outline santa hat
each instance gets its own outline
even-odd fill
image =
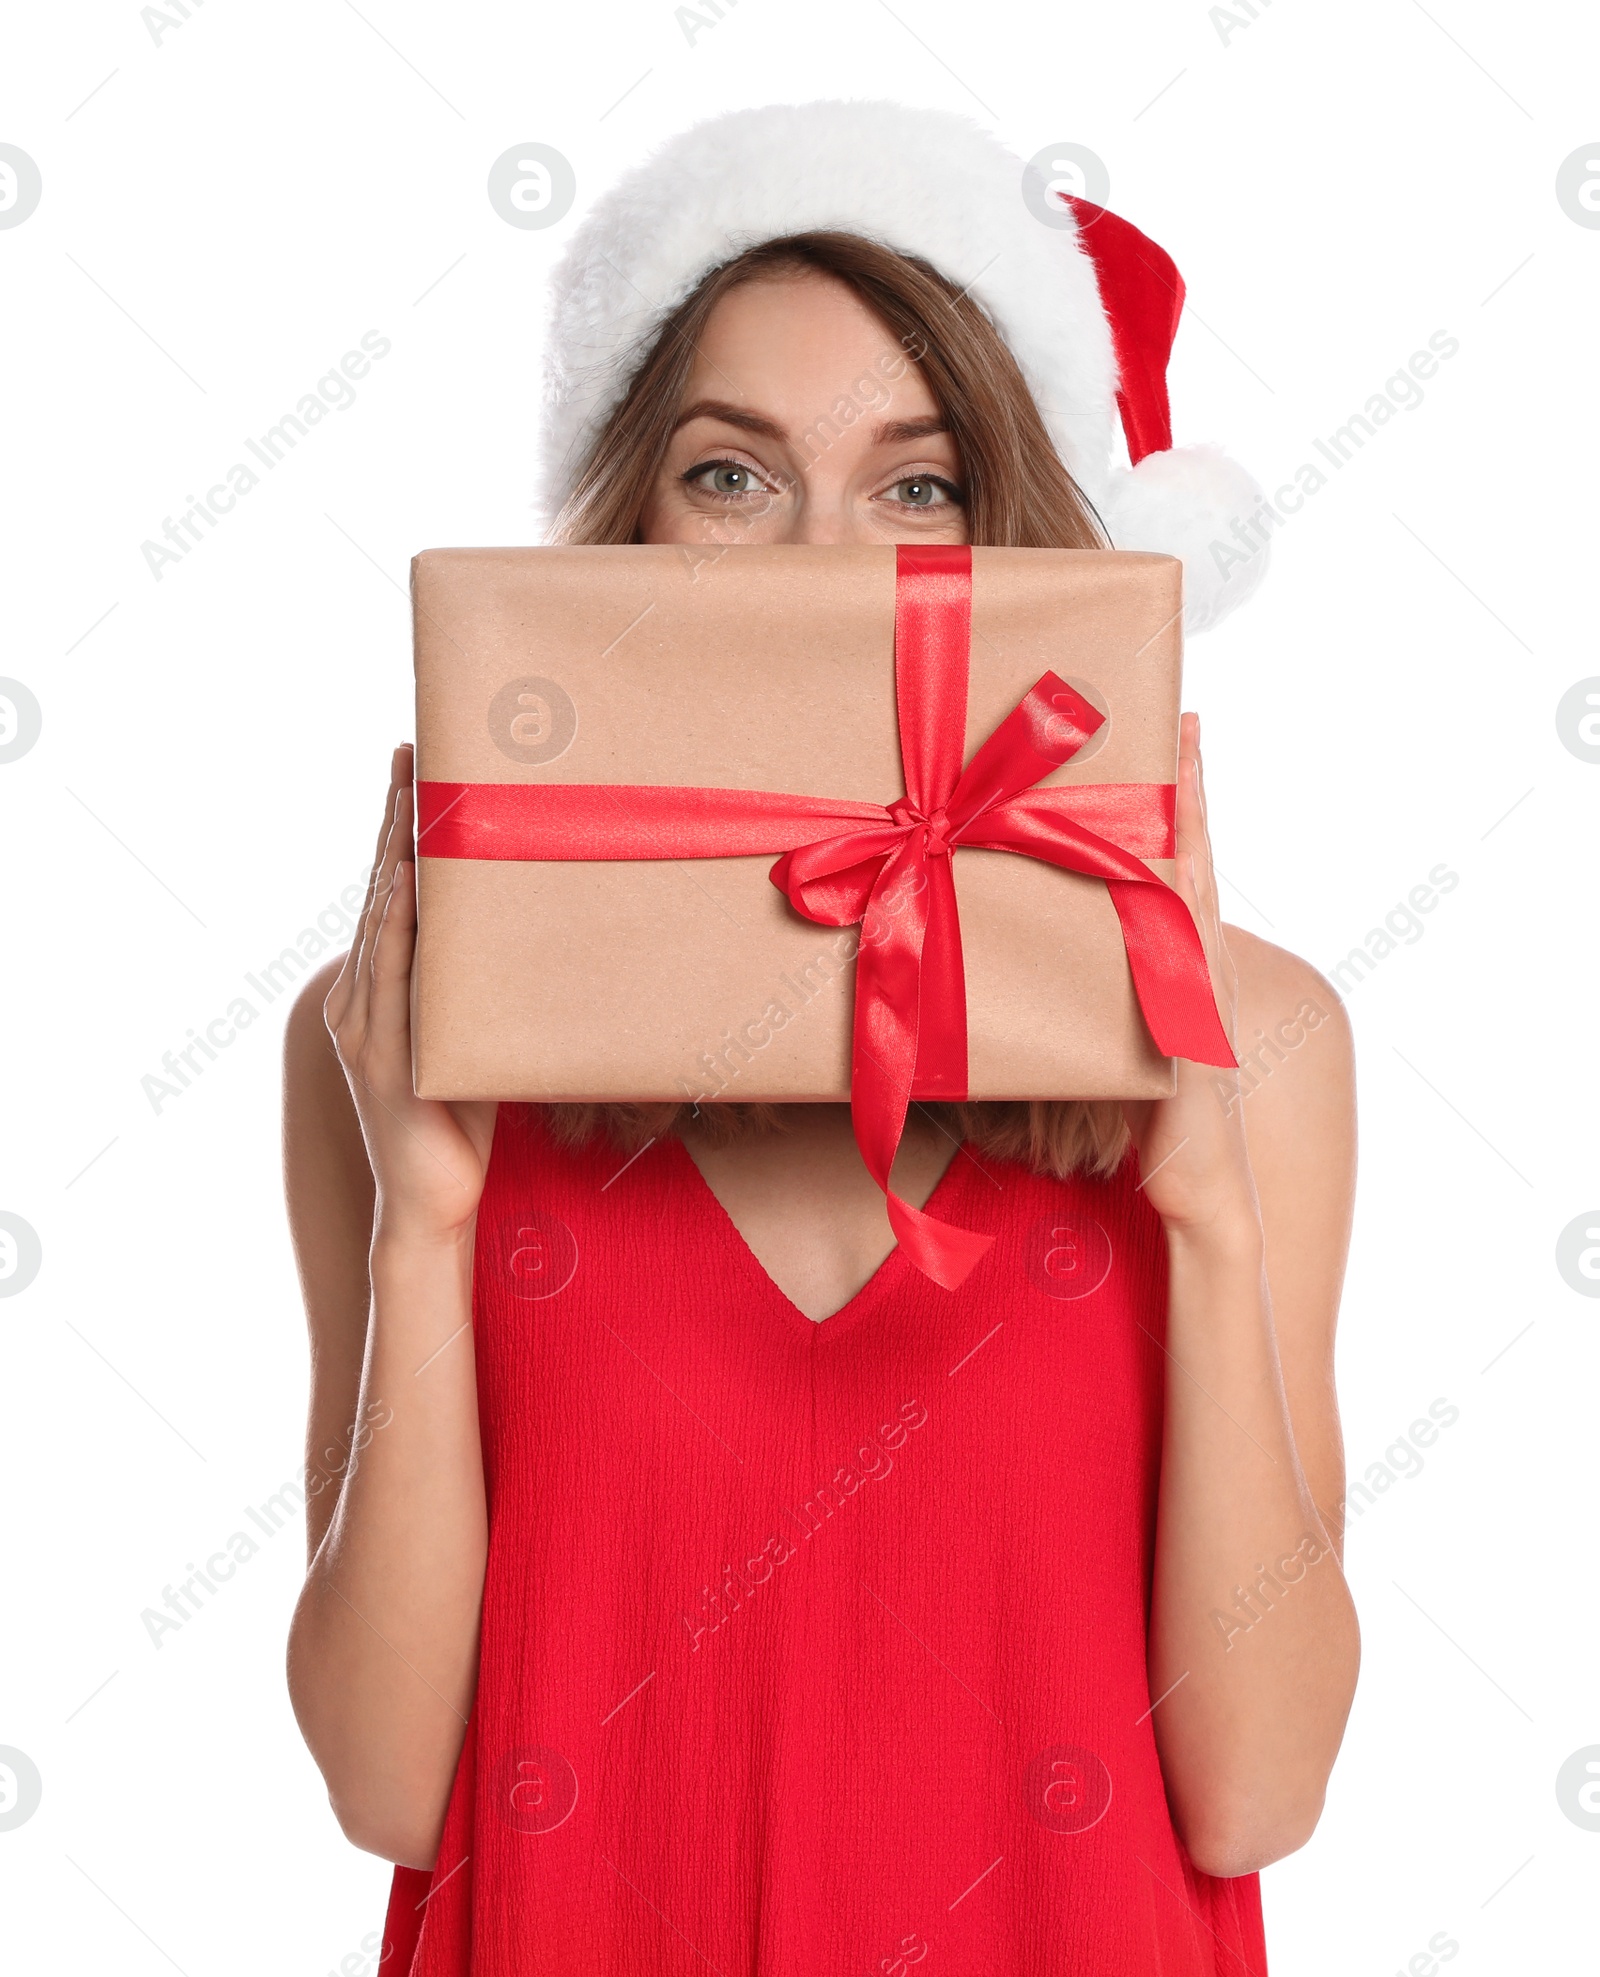
[[[1267,563],[1266,547],[1241,561],[1232,525],[1260,509],[1264,496],[1247,473],[1213,445],[1172,448],[1165,372],[1185,288],[1171,257],[1125,220],[1085,200],[1049,192],[1041,175],[966,117],[883,102],[820,101],[724,114],[672,138],[594,202],[556,267],[546,353],[541,505],[549,521],[570,497],[587,456],[665,320],[710,271],[750,247],[780,236],[822,230],[854,233],[923,259],[982,305],[1018,362],[1060,456],[1100,515],[1115,547],[1173,553],[1185,562],[1186,629],[1210,627],[1255,590]],[[1128,463],[1114,456],[1119,423]]]

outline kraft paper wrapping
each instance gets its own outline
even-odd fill
[[[419,781],[661,783],[777,791],[890,804],[904,794],[893,684],[895,553],[892,547],[685,548],[653,546],[427,550],[412,563]],[[848,1099],[856,935],[805,920],[767,879],[773,858],[519,863],[431,858],[420,844],[418,945],[412,986],[415,1087],[422,1097],[565,1101],[683,1099],[828,1101]],[[1155,1050],[1137,1006],[1116,915],[1102,883],[1020,855],[960,848],[953,859],[967,983],[970,1091],[972,1098],[1155,1097],[1173,1089],[1174,1064]],[[1181,677],[1181,563],[1140,552],[974,549],[967,755],[1051,668],[1109,717],[1092,742],[1039,785],[1174,781]],[[1169,883],[1173,864],[1149,863]]]

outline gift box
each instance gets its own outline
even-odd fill
[[[1196,927],[1170,881],[1181,654],[1181,564],[1145,553],[938,547],[649,546],[427,551],[414,560],[419,924],[412,999],[415,1086],[422,1097],[545,1100],[851,1100],[861,1152],[884,1191],[908,1104],[918,1099],[1156,1097],[1173,1089],[1174,1055],[1231,1064]],[[983,1246],[888,1196],[892,1223],[922,1269],[956,1283]]]
[[[1048,674],[1056,761],[1024,786],[1022,807],[1057,791],[1075,793],[1067,820],[1117,847],[1157,880],[1169,880],[1181,660],[1181,564],[1163,555],[1109,551],[776,546],[719,549],[654,546],[428,550],[413,561],[417,723],[419,925],[413,1012],[416,1088],[423,1097],[550,1100],[840,1100],[851,1096],[856,970],[950,888],[966,1048],[960,1089],[924,1049],[912,1097],[1149,1097],[1171,1091],[1174,1071],[1142,1012],[1113,878],[979,843],[984,825],[890,880],[876,918],[828,925],[771,881],[774,856],[821,841],[877,861],[908,787],[902,742],[905,555],[970,571],[953,630],[961,678],[927,686],[911,720],[943,719],[957,770]],[[728,817],[722,792],[816,800],[830,810]]]

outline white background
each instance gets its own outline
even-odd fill
[[[1599,1840],[1557,1805],[1557,1768],[1600,1736],[1593,1550],[1598,1308],[1557,1273],[1557,1235],[1596,1204],[1593,819],[1600,772],[1561,745],[1556,702],[1600,666],[1593,629],[1594,289],[1600,239],[1557,204],[1557,166],[1600,136],[1594,20],[1452,0],[1234,8],[1234,25],[1196,1],[1110,6],[747,0],[691,41],[666,0],[561,9],[383,0],[272,7],[213,0],[156,40],[131,0],[15,13],[0,88],[0,134],[41,166],[39,210],[0,238],[5,360],[5,661],[43,704],[43,739],[0,773],[9,949],[0,1204],[40,1234],[40,1276],[0,1309],[8,1600],[0,1738],[39,1766],[43,1804],[0,1842],[10,1968],[289,1977],[369,1970],[387,1870],[344,1844],[287,1709],[281,1654],[301,1568],[294,1528],[268,1541],[204,1611],[154,1647],[139,1616],[299,1469],[306,1349],[279,1197],[276,1114],[282,999],[158,1114],[140,1083],[364,871],[392,743],[410,732],[406,562],[419,546],[528,541],[543,278],[590,198],[660,137],[706,112],[810,95],[886,95],[975,114],[1025,156],[1071,140],[1107,162],[1111,203],[1173,252],[1191,287],[1172,377],[1178,438],[1218,438],[1276,487],[1440,329],[1461,349],[1284,530],[1264,592],[1190,653],[1188,703],[1203,711],[1215,842],[1229,916],[1329,969],[1442,861],[1461,882],[1349,995],[1360,1062],[1363,1178],[1338,1367],[1353,1480],[1441,1396],[1460,1418],[1351,1528],[1348,1562],[1364,1624],[1365,1673],[1321,1828],[1307,1850],[1263,1876],[1273,1970],[1285,1977],[1388,1977],[1445,1930],[1464,1973],[1592,1969]],[[200,546],[155,581],[139,549],[374,328],[392,352]],[[484,196],[490,162],[531,139],[558,147],[577,170],[578,206],[549,231],[513,230]]]

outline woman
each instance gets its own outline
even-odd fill
[[[1353,1084],[1348,1030],[1333,991],[1302,961],[1220,921],[1206,830],[1197,718],[1186,715],[1177,778],[1178,885],[1200,927],[1241,1075],[1180,1063],[1172,1097],[1136,1105],[1068,1102],[915,1107],[896,1169],[897,1192],[997,1239],[959,1291],[941,1291],[904,1264],[842,1106],[557,1108],[426,1103],[412,1093],[407,990],[415,918],[410,751],[398,750],[359,943],[300,1000],[287,1043],[287,1183],[313,1338],[312,1457],[343,1476],[310,1505],[310,1569],[290,1643],[293,1701],[347,1835],[397,1865],[386,1952],[413,1973],[884,1971],[1169,1973],[1264,1972],[1256,1870],[1303,1844],[1315,1824],[1354,1688],[1358,1633],[1329,1518],[1343,1491],[1331,1349],[1354,1190]],[[1166,451],[1162,371],[1182,285],[1151,242],[1081,201],[1048,225],[1018,192],[1018,163],[963,122],[862,104],[728,117],[680,139],[595,209],[569,249],[552,338],[547,484],[564,540],[679,544],[925,542],[1098,546],[1187,547],[1192,615],[1220,613],[1181,500],[1210,475],[1236,500],[1225,462]],[[1109,421],[1117,394],[1137,473],[1109,476]]]

